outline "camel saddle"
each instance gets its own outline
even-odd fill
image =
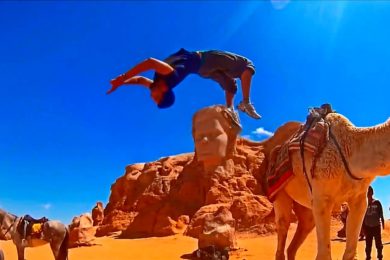
[[[36,219],[32,217],[29,215],[25,215],[19,222],[17,229],[19,233],[22,237],[24,239],[28,237],[40,239],[43,229],[43,224],[49,220],[45,217],[39,218],[41,219]]]
[[[303,159],[304,157],[304,152],[312,154],[313,161],[311,170],[311,174],[313,174],[316,164],[316,160],[323,150],[329,139],[329,126],[324,120],[329,113],[335,112],[329,104],[323,104],[321,107],[308,109],[310,110],[305,123],[290,139],[283,144],[277,146],[270,152],[269,163],[266,175],[267,193],[268,198],[272,201],[277,192],[284,187],[284,186],[294,175],[290,158],[290,152],[299,150]]]

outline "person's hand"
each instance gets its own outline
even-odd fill
[[[126,79],[125,78],[124,74],[123,74],[119,75],[119,76],[115,78],[110,81],[111,87],[112,85],[111,89],[106,92],[106,94],[109,94],[116,90],[118,87],[124,84]]]

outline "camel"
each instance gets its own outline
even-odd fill
[[[316,260],[331,260],[330,229],[331,214],[333,207],[347,201],[350,209],[347,225],[346,235],[347,239],[346,246],[343,256],[343,260],[356,259],[356,250],[360,228],[362,224],[367,205],[366,196],[367,189],[376,176],[384,176],[390,174],[390,118],[385,123],[370,127],[356,127],[343,115],[336,113],[330,113],[324,119],[329,125],[335,140],[330,138],[323,150],[316,159],[316,166],[314,172],[307,171],[307,179],[304,172],[303,161],[299,150],[290,152],[290,158],[294,175],[275,196],[274,201],[275,217],[278,241],[275,260],[285,260],[286,238],[290,223],[290,215],[293,209],[298,219],[297,230],[287,250],[287,260],[295,259],[297,251],[313,228],[316,227],[317,243],[317,253]],[[310,169],[314,159],[310,153],[305,152],[303,157],[305,169]],[[344,157],[344,162],[341,153]]]

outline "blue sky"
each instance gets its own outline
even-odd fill
[[[176,104],[170,109],[160,110],[152,102],[146,89],[139,87],[122,88],[108,96],[109,80],[147,57],[163,58],[182,47],[192,50],[221,49],[244,55],[254,62],[257,69],[252,86],[252,100],[263,117],[259,122],[241,114],[244,129],[242,134],[258,140],[273,132],[282,124],[291,120],[304,121],[308,108],[328,102],[358,126],[369,126],[384,122],[390,115],[390,107],[388,103],[390,76],[390,37],[388,33],[390,18],[390,2],[354,1],[309,1],[278,3],[267,1],[198,1],[187,1],[59,2],[0,2],[0,72],[1,84],[0,107],[2,122],[0,126],[0,171],[1,185],[0,206],[16,214],[28,213],[38,217],[43,215],[68,222],[76,215],[90,210],[98,199],[107,203],[111,184],[123,174],[126,165],[138,162],[152,161],[164,156],[193,151],[191,132],[191,119],[194,112],[203,107],[224,102],[223,92],[215,82],[191,75],[175,90],[177,98]],[[389,217],[390,195],[386,193],[390,178],[379,178],[374,184],[376,196],[381,199]],[[236,103],[242,98],[239,91]]]

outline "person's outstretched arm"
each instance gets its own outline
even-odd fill
[[[153,58],[148,58],[135,66],[125,73],[120,75],[114,79],[110,82],[112,86],[112,88],[106,93],[108,94],[116,90],[119,86],[123,85],[126,81],[143,72],[150,70],[154,70],[158,73],[163,75],[167,75],[175,70],[167,63],[163,61]]]
[[[122,85],[141,85],[147,87],[148,89],[153,82],[151,79],[141,76],[135,76],[131,78],[125,80]],[[109,94],[115,90],[116,90],[116,88],[112,88],[106,92]]]
[[[135,84],[142,85],[148,88],[150,87],[150,86],[153,82],[154,81],[150,79],[142,76],[135,76],[133,77],[128,79],[124,81],[124,84]]]
[[[170,73],[174,70],[169,64],[163,61],[153,58],[148,58],[135,66],[125,73],[123,75],[127,78],[125,79],[129,79],[139,74],[148,70],[154,70],[158,73],[164,75],[166,75]]]

